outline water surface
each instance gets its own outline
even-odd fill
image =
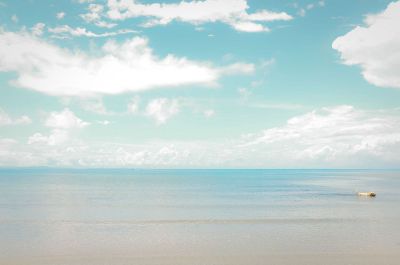
[[[400,257],[400,171],[388,170],[134,170],[130,169],[84,170],[50,169],[1,169],[0,174],[0,264],[216,264],[397,264]],[[358,197],[354,194],[358,191],[374,191],[379,195],[375,198]]]

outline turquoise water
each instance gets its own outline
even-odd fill
[[[0,264],[266,264],[265,259],[274,260],[274,264],[312,264],[311,260],[321,264],[373,264],[376,257],[385,264],[393,264],[400,256],[400,171],[378,170],[144,170],[112,169],[103,170],[31,169],[1,169],[0,177]],[[358,197],[354,194],[358,191],[376,191],[377,198]]]

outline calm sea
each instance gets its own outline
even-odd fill
[[[74,170],[66,169],[0,169],[0,264],[185,264],[190,265],[249,264],[400,264],[400,171],[390,170],[144,170],[122,169]],[[378,197],[373,198],[356,196],[356,191],[375,191]]]

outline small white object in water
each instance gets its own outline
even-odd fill
[[[376,195],[376,193],[374,192],[358,192],[357,195],[360,196],[364,196],[375,197]]]

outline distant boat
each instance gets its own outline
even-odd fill
[[[364,196],[375,197],[376,195],[376,193],[374,192],[358,192],[357,195],[360,196]]]

